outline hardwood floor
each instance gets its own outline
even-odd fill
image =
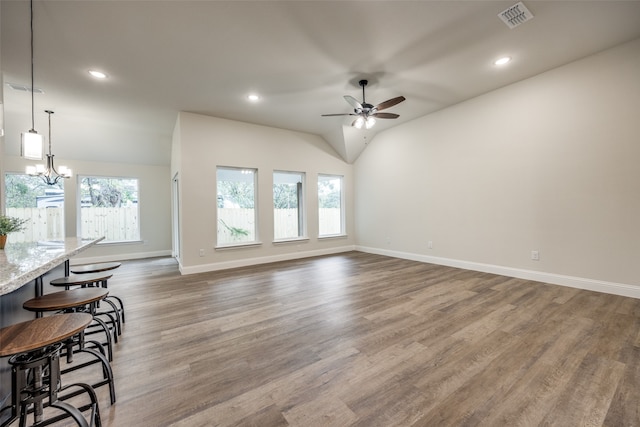
[[[109,282],[110,291],[124,299],[128,318],[120,341],[115,348],[113,365],[117,389],[117,403],[110,406],[106,387],[99,388],[103,425],[108,427],[153,426],[581,426],[640,426],[640,300],[368,254],[355,252],[344,254],[180,277],[173,259],[158,259],[124,262]]]

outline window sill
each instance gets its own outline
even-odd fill
[[[103,241],[96,243],[96,246],[121,245],[138,244],[143,244],[146,242],[143,240],[130,240],[128,241]]]
[[[272,243],[275,245],[283,245],[290,244],[305,243],[309,241],[309,237],[299,237],[301,238],[282,239],[278,240],[274,240]]]
[[[215,245],[214,250],[232,250],[245,248],[258,247],[262,245],[262,242],[249,242],[247,243],[243,243],[233,244],[221,246],[216,246]]]
[[[346,234],[336,234],[334,235],[328,235],[320,236],[319,235],[318,240],[340,239],[348,238],[348,235]]]

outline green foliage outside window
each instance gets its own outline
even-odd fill
[[[284,183],[279,184],[273,184],[274,198],[274,209],[294,209],[298,207],[298,193],[296,184]]]
[[[341,202],[341,190],[340,185],[341,181],[337,178],[335,179],[325,179],[319,180],[318,185],[318,198],[320,208],[340,208]]]
[[[111,178],[93,177],[83,177],[81,180],[81,202],[83,206],[102,207],[120,207],[137,203],[138,199],[138,184],[136,179]]]
[[[45,196],[47,192],[57,192],[63,195],[63,181],[51,186],[43,182],[39,177],[35,177],[23,174],[15,174],[9,173],[5,175],[5,200],[7,208],[33,208],[37,207],[37,198]]]
[[[218,208],[231,207],[253,209],[254,207],[255,195],[253,182],[249,182],[231,181],[218,181],[217,187],[218,195]]]

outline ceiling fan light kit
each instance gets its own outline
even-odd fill
[[[362,103],[358,102],[356,99],[349,95],[345,95],[344,98],[354,109],[353,113],[335,114],[324,114],[323,117],[334,116],[356,116],[357,118],[352,122],[352,126],[358,129],[371,129],[379,118],[386,119],[395,119],[399,117],[399,114],[389,113],[380,113],[380,111],[391,107],[407,99],[403,96],[396,97],[383,102],[375,106],[366,102],[365,91],[368,81],[363,79],[359,81],[359,84],[362,88]]]
[[[376,123],[375,118],[371,117],[366,118],[366,119],[361,116],[359,116],[352,124],[352,126],[358,128],[356,129],[361,129],[364,127],[367,129],[371,129],[375,124]]]

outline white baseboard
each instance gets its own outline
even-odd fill
[[[326,249],[288,253],[279,255],[241,259],[230,261],[191,266],[185,266],[179,264],[180,273],[184,275],[223,270],[228,269],[284,261],[338,253],[354,251],[356,246],[350,245],[349,246],[335,247]]]
[[[640,299],[640,287],[634,285],[602,281],[585,278],[508,267],[453,259],[429,256],[418,254],[367,247],[356,246],[356,250],[363,252],[376,254],[428,263],[453,267],[469,270],[489,273],[511,277],[542,282],[551,284],[564,286]]]
[[[171,256],[172,252],[171,250],[161,250],[163,251],[144,252],[128,253],[116,255],[107,255],[91,257],[75,257],[70,260],[70,265],[92,264],[93,263],[108,262],[128,260]]]

